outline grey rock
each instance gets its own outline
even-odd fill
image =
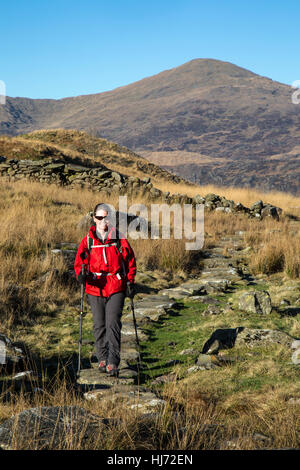
[[[212,211],[214,208],[215,207],[213,202],[212,201],[208,201],[210,202],[206,202],[204,205],[204,208],[209,211]]]
[[[238,333],[236,338],[235,345],[241,345],[245,344],[250,347],[253,347],[268,344],[280,344],[285,347],[291,348],[291,345],[295,338],[292,337],[286,333],[278,330],[267,329],[251,328],[242,327]]]
[[[275,220],[279,221],[279,215],[276,207],[270,205],[266,205],[261,211],[261,215],[262,219],[267,218],[271,218]]]
[[[181,355],[193,355],[197,353],[198,351],[192,348],[188,348],[188,349],[183,350],[178,354]]]
[[[298,365],[300,364],[300,348],[299,348],[295,350],[292,355],[291,359],[293,364]]]
[[[51,407],[45,407],[31,408],[11,417],[3,422],[0,426],[0,448],[5,449],[12,449],[16,447],[19,449],[45,450],[58,449],[67,449],[72,441],[74,449],[79,440],[81,444],[91,439],[96,438],[99,433],[103,432],[110,422],[109,420],[100,418],[77,406],[55,406]]]
[[[271,313],[272,309],[271,299],[269,293],[265,291],[250,291],[243,293],[239,299],[239,308],[249,313],[256,313],[265,315]]]
[[[116,172],[112,172],[111,175],[114,179],[114,180],[118,182],[122,182],[123,179],[121,174],[120,174]]]
[[[166,296],[161,296],[147,296],[146,298],[136,302],[135,305],[135,310],[136,314],[140,314],[142,316],[149,316],[153,320],[158,319],[161,315],[166,313],[170,309],[175,306],[177,302],[169,300]]]
[[[226,279],[203,279],[202,282],[203,282],[204,288],[207,294],[210,294],[220,292],[224,292],[228,289],[229,283],[230,282]]]
[[[189,297],[206,293],[206,291],[205,287],[203,283],[197,282],[188,282],[182,284],[177,287],[174,288],[164,289],[159,292],[162,295],[168,296],[169,298],[174,299],[178,299],[186,297]]]
[[[290,305],[290,301],[286,299],[282,299],[280,302],[280,306],[281,305],[285,306]]]
[[[196,204],[204,204],[205,202],[205,198],[199,195],[197,195],[193,197],[193,202]]]
[[[160,376],[154,379],[154,380],[150,383],[154,385],[168,383],[176,381],[178,377],[176,376],[178,375],[174,374],[170,373],[172,374],[168,374]]]
[[[122,370],[120,370],[120,374],[122,378],[136,378],[138,375],[137,371],[134,370],[129,368],[122,368]]]
[[[30,379],[34,377],[34,372],[32,371],[22,371],[24,372],[20,372],[13,376],[12,380],[17,380]]]
[[[214,369],[218,367],[219,367],[220,364],[216,356],[212,356],[207,354],[200,354],[197,359],[196,365],[205,369]]]
[[[293,341],[291,345],[291,349],[296,350],[296,349],[300,349],[300,339],[297,339]]]
[[[17,347],[5,334],[0,334],[0,368],[2,367],[6,368],[7,367],[13,367],[21,363],[24,358],[25,358],[25,354],[21,348]]]
[[[263,202],[264,201],[260,200],[254,203],[254,204],[250,206],[250,210],[252,210],[252,211],[260,213],[263,207]]]
[[[84,398],[89,401],[94,400],[100,400],[104,402],[114,402],[126,404],[128,408],[136,411],[141,414],[146,414],[150,412],[157,411],[161,411],[162,407],[166,404],[165,400],[159,399],[153,392],[146,390],[141,390],[133,389],[129,390],[122,387],[117,386],[112,389],[106,390],[95,390],[84,393]]]
[[[200,370],[205,370],[207,369],[203,366],[195,365],[187,369],[187,372],[188,374],[199,371]]]
[[[203,316],[216,315],[220,314],[222,312],[220,308],[213,305],[209,305],[207,309],[202,313]]]

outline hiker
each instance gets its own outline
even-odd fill
[[[91,226],[88,235],[83,238],[79,246],[76,256],[74,267],[78,281],[86,285],[85,289],[93,316],[93,330],[98,361],[98,368],[100,372],[106,373],[111,376],[118,376],[118,367],[120,362],[121,324],[121,317],[124,304],[125,296],[133,298],[135,291],[134,280],[136,272],[136,263],[134,253],[128,242],[111,223],[110,216],[110,207],[101,203],[96,205],[93,212],[93,220],[95,225]],[[85,274],[81,274],[81,269],[83,262],[86,266]]]

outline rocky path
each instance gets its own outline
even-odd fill
[[[148,339],[142,328],[145,323],[157,321],[178,303],[178,300],[188,297],[202,302],[208,294],[225,292],[229,287],[233,288],[235,283],[248,285],[247,270],[243,258],[245,254],[241,249],[243,244],[243,232],[237,232],[234,236],[222,238],[216,247],[205,250],[203,254],[203,268],[200,276],[173,288],[164,289],[153,295],[145,295],[140,299],[135,301],[135,312],[138,336],[140,341]],[[139,377],[137,371],[138,354],[132,313],[128,306],[124,311],[122,319],[121,355],[120,372],[118,379],[108,377],[104,374],[99,373],[97,369],[97,359],[93,356],[90,363],[90,367],[82,370],[77,381],[78,385],[82,390],[86,399],[91,400],[98,398],[112,400],[119,399],[126,400],[131,408],[135,408],[144,413],[154,412],[165,403],[157,397],[154,392],[139,385]]]

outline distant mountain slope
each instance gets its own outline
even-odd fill
[[[23,98],[8,98],[6,106],[0,106],[0,132],[13,135],[39,128],[49,129],[58,127],[91,131],[102,137],[112,140],[133,150],[160,165],[162,155],[165,167],[200,183],[220,183],[220,176],[225,185],[232,184],[236,185],[239,179],[241,185],[263,185],[263,189],[281,189],[296,192],[300,189],[300,178],[297,146],[300,146],[300,105],[294,105],[291,100],[293,90],[288,86],[259,75],[230,63],[211,59],[196,59],[183,65],[108,92],[58,100],[34,100]],[[182,160],[191,151],[193,161],[182,166]],[[269,156],[281,155],[270,164]],[[292,187],[288,178],[295,175]],[[169,157],[170,164],[165,163]]]

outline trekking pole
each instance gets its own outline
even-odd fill
[[[79,345],[78,358],[78,362],[77,377],[81,376],[80,375],[80,369],[81,355],[82,335],[82,327],[83,309],[83,305],[84,289],[84,285],[85,284],[81,283],[81,296],[80,315],[80,329],[78,345]],[[82,265],[81,272],[82,276],[85,272],[85,268],[84,263]],[[86,256],[85,254],[84,258],[84,260]]]
[[[140,345],[137,332],[137,326],[135,314],[134,309],[134,305],[133,298],[130,298],[131,304],[131,308],[133,316],[133,320],[135,331],[136,341],[138,349],[138,374],[139,376],[139,372],[142,366],[141,362]]]

